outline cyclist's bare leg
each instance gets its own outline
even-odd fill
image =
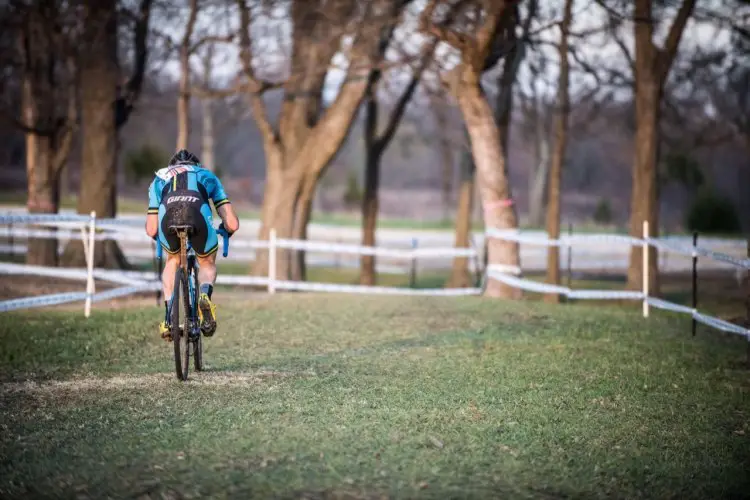
[[[165,301],[169,301],[172,296],[176,271],[179,266],[179,259],[180,257],[179,253],[171,254],[165,252],[167,259],[162,274],[162,278],[163,296]]]
[[[165,306],[165,315],[164,320],[160,325],[159,329],[162,337],[167,340],[171,340],[171,334],[169,330],[169,324],[171,320],[170,315],[170,306],[174,285],[174,280],[176,272],[179,266],[179,254],[172,254],[166,253],[166,260],[162,274],[162,287]]]
[[[201,284],[209,284],[213,285],[216,279],[217,274],[216,265],[216,251],[214,253],[205,257],[201,257],[197,256],[197,259],[199,267],[198,279]]]

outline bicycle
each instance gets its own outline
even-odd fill
[[[180,262],[176,272],[171,300],[170,323],[170,333],[173,345],[176,374],[178,380],[187,381],[191,354],[193,358],[195,370],[199,372],[203,370],[203,350],[202,337],[198,315],[198,294],[200,287],[198,276],[199,269],[194,251],[190,243],[190,235],[193,226],[185,225],[173,225],[168,228],[178,235],[180,243]],[[221,229],[217,232],[223,237],[223,257],[228,256],[229,236],[225,229]],[[162,249],[160,243],[157,247],[157,258],[161,261]],[[180,302],[182,302],[184,313],[180,318]]]

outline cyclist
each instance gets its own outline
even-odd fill
[[[163,339],[171,340],[169,324],[171,300],[176,270],[179,266],[179,255],[180,245],[178,236],[169,229],[169,225],[189,223],[193,228],[190,241],[196,255],[199,266],[200,295],[198,305],[198,311],[201,329],[204,335],[212,337],[216,328],[216,311],[211,299],[217,272],[215,263],[218,246],[217,232],[212,223],[212,212],[209,203],[210,199],[222,221],[218,230],[224,237],[228,237],[238,230],[239,222],[220,181],[214,173],[202,167],[199,158],[183,148],[171,158],[167,167],[158,170],[149,188],[149,202],[146,226],[146,233],[165,249],[168,255],[162,275],[163,289],[165,300],[165,320],[159,326],[159,331]]]

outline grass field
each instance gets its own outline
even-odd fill
[[[208,370],[181,384],[173,376],[170,346],[157,339],[154,326],[162,311],[155,307],[96,312],[89,321],[63,310],[6,314],[0,328],[0,426],[0,497],[117,498],[382,498],[742,498],[750,492],[750,372],[743,364],[746,342],[705,329],[692,339],[687,319],[661,315],[646,321],[623,309],[582,306],[551,307],[537,302],[508,303],[481,299],[390,298],[296,294],[251,298],[219,291],[219,332],[206,342]]]

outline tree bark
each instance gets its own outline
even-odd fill
[[[87,0],[86,5],[86,23],[83,36],[86,52],[81,59],[80,82],[82,132],[83,136],[82,160],[77,211],[82,214],[96,213],[97,218],[110,218],[116,215],[116,187],[118,146],[115,107],[118,97],[119,70],[117,56],[117,25],[115,0]],[[127,268],[128,264],[116,241],[109,240],[97,243],[94,259],[95,267],[114,268]],[[62,260],[66,266],[84,267],[86,262],[81,242],[73,240],[66,248]]]
[[[560,235],[560,202],[562,169],[564,164],[567,146],[568,123],[570,110],[569,83],[568,35],[572,17],[573,0],[566,0],[561,28],[560,42],[558,48],[560,63],[557,104],[555,111],[555,141],[549,178],[547,214],[547,229],[548,237],[552,239],[558,239]],[[547,263],[547,284],[560,285],[559,247],[552,246],[548,248]],[[555,303],[560,301],[560,294],[545,294],[545,301]]]
[[[636,84],[636,126],[635,139],[636,149],[632,175],[630,234],[636,237],[643,237],[643,222],[648,220],[650,236],[657,238],[659,214],[657,187],[658,137],[660,98],[661,89],[654,86],[654,82],[647,82],[641,77]],[[630,289],[641,290],[643,285],[642,249],[640,245],[634,245],[631,250],[628,272],[628,285]],[[653,294],[658,294],[658,257],[656,247],[649,246],[649,289]]]
[[[52,150],[49,138],[30,133],[26,133],[26,155],[28,190],[27,209],[31,213],[53,214],[59,211],[59,187],[55,173],[51,167],[51,160]],[[57,267],[58,263],[58,238],[42,238],[30,237],[27,241],[26,263],[32,265]],[[52,230],[52,228],[43,228]]]
[[[456,213],[455,232],[455,248],[469,248],[472,224],[472,210],[474,198],[475,182],[475,169],[471,151],[463,150],[460,165],[460,183]],[[446,286],[452,288],[460,288],[472,286],[473,279],[469,270],[469,259],[465,257],[454,257],[451,274]]]
[[[293,239],[300,240],[307,240],[307,229],[311,219],[314,197],[318,179],[314,176],[304,178],[302,185],[296,204],[294,219],[294,227],[292,235]],[[291,264],[291,279],[297,281],[305,281],[307,276],[306,271],[306,252],[302,251],[293,252]]]
[[[478,72],[470,68],[465,70],[457,93],[458,103],[466,122],[466,126],[471,140],[471,147],[475,165],[481,201],[484,209],[485,228],[514,229],[518,227],[517,218],[507,174],[507,166],[502,145],[500,130],[495,122],[492,109],[480,89]],[[488,265],[501,265],[510,273],[520,271],[520,262],[519,247],[518,243],[492,238],[488,245]],[[486,296],[517,299],[521,297],[520,291],[496,280],[489,279],[485,292]]]

